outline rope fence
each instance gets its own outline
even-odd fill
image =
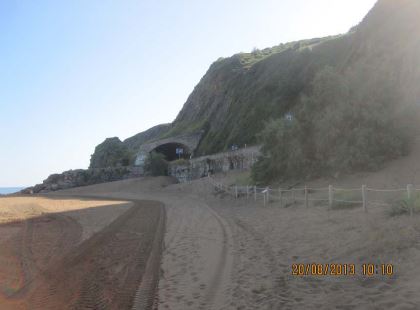
[[[323,188],[314,188],[306,187],[302,188],[276,189],[268,187],[246,186],[238,186],[236,185],[228,186],[216,180],[209,175],[208,180],[213,187],[218,190],[226,193],[237,199],[243,198],[250,199],[257,201],[262,199],[265,207],[269,203],[277,201],[282,208],[298,202],[304,202],[305,207],[309,207],[309,202],[317,203],[324,202],[328,203],[329,210],[333,208],[336,203],[347,204],[360,205],[366,213],[369,206],[392,206],[392,201],[396,199],[407,199],[408,202],[410,215],[412,216],[414,207],[415,193],[420,192],[420,189],[416,189],[409,183],[406,188],[392,189],[380,189],[368,188],[365,184],[358,188],[338,188],[331,185]]]

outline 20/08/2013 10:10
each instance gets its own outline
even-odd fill
[[[356,264],[349,264],[335,263],[323,264],[313,263],[309,264],[302,263],[298,264],[292,264],[292,275],[297,276],[353,276],[357,275],[370,276],[380,275],[385,276],[392,276],[394,273],[394,266],[391,264],[378,264],[366,263],[361,265],[360,268],[356,268]]]

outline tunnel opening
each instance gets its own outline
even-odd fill
[[[155,148],[153,151],[160,153],[164,155],[167,161],[173,161],[179,159],[189,159],[191,154],[191,152],[188,147],[180,143],[166,143]]]

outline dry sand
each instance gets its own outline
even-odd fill
[[[227,232],[222,242],[228,245],[225,255],[221,292],[217,296],[218,307],[213,304],[202,305],[202,309],[418,309],[420,305],[420,298],[417,292],[419,288],[420,270],[416,267],[420,261],[420,218],[416,214],[411,220],[408,216],[390,217],[386,207],[371,207],[366,215],[361,207],[343,210],[328,211],[326,205],[312,206],[308,209],[301,205],[297,205],[287,208],[280,208],[279,204],[272,203],[265,207],[260,199],[257,203],[243,199],[236,200],[231,197],[215,193],[204,179],[190,184],[174,185],[166,190],[197,201],[196,208],[211,208],[223,222],[210,230],[216,233],[221,224]],[[173,255],[167,251],[164,257],[163,265],[173,277],[162,278],[159,292],[161,309],[194,309],[201,308],[188,304],[201,299],[204,294],[191,297],[188,292],[200,286],[191,281],[188,286],[182,268],[174,272],[175,265],[169,261],[165,263],[165,256]],[[299,277],[293,276],[291,267],[293,263],[346,264],[356,264],[357,276],[337,276]],[[392,277],[376,275],[370,277],[361,275],[361,267],[363,263],[384,264],[393,264],[395,273]],[[207,268],[202,264],[202,273],[217,274],[218,269]],[[204,231],[200,224],[195,224],[199,230]],[[182,287],[175,286],[182,280]],[[191,193],[195,193],[195,197],[190,197]],[[185,257],[192,256],[186,252]]]
[[[276,202],[264,207],[262,202],[242,199],[236,200],[231,197],[215,192],[207,180],[200,180],[187,184],[172,184],[169,178],[146,178],[93,186],[65,192],[117,198],[159,200],[165,204],[167,212],[167,223],[156,308],[161,309],[418,309],[420,302],[418,294],[420,271],[416,266],[420,261],[420,222],[417,214],[411,220],[408,216],[390,217],[386,207],[370,208],[366,215],[361,207],[350,209],[328,211],[326,205],[311,206],[308,210],[301,204],[282,209]],[[346,264],[355,264],[357,274],[353,276],[335,276],[303,277],[291,276],[293,263]],[[371,277],[361,275],[362,263],[385,264],[394,264],[394,276],[375,275]],[[111,191],[116,186],[118,191]]]
[[[203,201],[197,198],[196,194],[182,191],[177,187],[173,187],[174,180],[162,177],[128,180],[64,191],[57,194],[70,195],[91,195],[97,197],[110,197],[118,199],[144,199],[157,200],[165,203],[167,220],[163,255],[161,268],[162,272],[159,284],[158,303],[160,309],[221,309],[229,305],[231,297],[229,287],[233,257],[231,253],[233,246],[229,225]]]
[[[184,184],[176,184],[172,178],[142,178],[109,183],[57,192],[49,195],[60,201],[60,196],[86,196],[138,201],[160,201],[166,206],[166,226],[163,255],[160,263],[161,273],[154,307],[160,309],[253,309],[420,309],[419,287],[420,271],[417,267],[420,262],[420,215],[389,217],[388,207],[370,207],[367,215],[359,205],[355,208],[329,211],[326,204],[313,204],[308,208],[298,204],[284,208],[274,202],[264,207],[262,201],[238,199],[216,192],[206,179]],[[316,180],[309,186],[323,186],[336,181],[343,187],[359,186],[364,183],[372,187],[399,187],[407,183],[420,184],[415,172],[416,157],[411,155],[377,173],[351,176],[337,180]],[[68,227],[79,226],[84,227],[74,242],[80,242],[84,231],[91,231],[84,237],[86,242],[99,235],[110,226],[111,218],[121,218],[121,205],[110,206],[112,211],[95,213],[90,216],[71,216],[78,225],[67,223]],[[292,276],[292,267],[294,263],[341,264],[355,264],[356,276]],[[361,271],[362,263],[383,264],[393,264],[395,273],[391,276],[362,276]],[[10,225],[1,238],[10,240],[18,230]],[[220,180],[232,183],[235,177],[221,175]],[[17,278],[8,282],[8,287],[20,287]],[[95,286],[95,277],[100,277],[102,272],[98,272],[87,282]],[[28,204],[25,210],[29,217],[34,212]],[[10,276],[11,267],[1,273]],[[146,222],[138,222],[138,226],[147,226]],[[116,270],[105,264],[105,270]],[[4,218],[13,218],[10,211]],[[153,206],[159,210],[159,203]],[[118,247],[118,242],[111,247]],[[93,224],[97,219],[100,223]]]
[[[113,200],[64,199],[40,197],[8,197],[0,199],[0,309],[130,309],[146,268],[146,261],[153,246],[157,224],[160,218],[161,207],[158,203],[117,201]]]
[[[15,222],[19,222],[37,217],[62,213],[67,213],[68,216],[76,221],[81,225],[82,231],[82,237],[80,241],[85,240],[106,226],[130,207],[132,203],[125,201],[121,201],[73,199],[50,199],[43,197],[5,197],[0,199],[0,224]]]

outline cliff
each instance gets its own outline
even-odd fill
[[[346,34],[334,37],[302,41],[278,46],[272,49],[246,54],[240,54],[215,62],[193,91],[174,122],[172,132],[182,131],[197,127],[206,131],[199,150],[201,154],[221,151],[231,144],[252,144],[257,142],[256,137],[268,120],[282,117],[285,113],[296,108],[302,96],[310,95],[312,91],[312,83],[316,74],[328,65],[344,75],[352,70],[368,66],[366,79],[370,78],[370,74],[392,75],[397,86],[401,101],[412,102],[418,99],[420,94],[418,86],[420,79],[420,0],[380,0],[359,25],[353,28]]]
[[[420,78],[420,4],[419,0],[379,0],[362,22],[344,35],[293,42],[249,53],[241,53],[225,59],[220,59],[213,63],[195,88],[172,124],[161,125],[128,139],[123,143],[135,152],[142,143],[161,137],[168,137],[203,130],[204,135],[195,155],[211,154],[222,151],[232,144],[247,145],[259,143],[257,137],[269,120],[282,118],[289,111],[297,111],[302,104],[302,98],[312,96],[315,76],[327,67],[331,67],[342,76],[358,76],[349,79],[352,84],[348,88],[358,91],[364,87],[365,80],[376,86],[381,82],[374,82],[380,77],[386,77],[392,86],[393,97],[397,98],[398,104],[412,104],[419,101],[420,93],[418,85]],[[365,96],[374,101],[380,96],[381,89],[377,88]]]

